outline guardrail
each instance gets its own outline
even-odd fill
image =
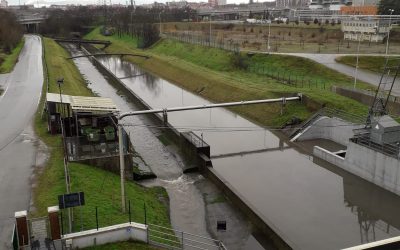
[[[364,146],[382,153],[391,157],[393,157],[397,159],[400,159],[400,148],[393,145],[388,144],[384,144],[382,145],[374,142],[370,140],[369,134],[363,135],[364,136],[355,137],[350,139],[351,142]]]
[[[177,230],[157,225],[152,224],[148,224],[148,239],[149,243],[170,249],[191,249],[210,250],[214,249],[223,250],[227,249],[223,243],[219,240],[214,239]]]

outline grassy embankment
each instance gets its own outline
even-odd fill
[[[381,74],[385,66],[386,60],[386,58],[382,56],[360,56],[359,59],[359,68],[371,71],[375,73]],[[356,67],[357,61],[357,57],[355,56],[342,56],[344,57],[340,57],[336,58],[337,63],[338,62],[349,66]],[[388,66],[393,67],[399,66],[400,60],[396,60],[395,58],[389,58],[388,65]]]
[[[13,69],[18,60],[19,55],[21,51],[24,46],[24,39],[22,39],[18,44],[11,52],[12,53],[6,54],[0,51],[0,74],[7,73],[11,72]]]
[[[71,192],[85,191],[86,206],[74,209],[75,230],[80,228],[81,218],[81,212],[84,230],[96,227],[95,208],[98,207],[99,221],[99,227],[128,221],[128,214],[121,213],[120,196],[120,181],[118,175],[87,165],[70,162],[69,167],[71,179]],[[58,195],[66,192],[65,186],[63,160],[63,151],[61,137],[48,134],[46,121],[41,116],[44,96],[42,96],[40,107],[35,119],[35,130],[40,139],[45,142],[50,152],[50,157],[45,168],[38,178],[37,186],[34,190],[34,202],[36,210],[31,215],[38,216],[46,214],[48,206],[58,205]],[[64,76],[64,84],[62,88],[64,94],[87,96],[93,96],[92,92],[87,88],[84,80],[73,62],[65,59],[68,55],[67,51],[50,39],[44,38],[46,60],[49,70],[49,92],[59,92],[55,81],[59,76]],[[132,182],[126,182],[126,199],[131,201],[132,220],[138,222],[144,222],[144,202],[146,202],[148,222],[154,223],[166,226],[170,226],[168,208],[163,201],[168,200],[166,191],[162,188],[145,188]],[[134,250],[135,243],[131,246],[127,243],[113,245],[113,249],[127,249],[128,244]]]
[[[212,101],[218,102],[280,97],[284,93],[291,93],[302,92],[314,100],[331,107],[342,109],[354,114],[365,115],[368,107],[351,99],[337,95],[329,91],[329,87],[333,85],[346,86],[352,86],[352,79],[309,60],[297,57],[274,55],[255,55],[246,59],[250,67],[257,66],[294,72],[293,74],[303,75],[321,80],[326,82],[326,89],[316,88],[298,88],[278,83],[277,81],[262,74],[255,73],[235,68],[231,60],[232,53],[217,49],[182,43],[170,40],[162,40],[149,49],[145,50],[136,49],[136,41],[125,35],[122,39],[117,36],[104,37],[99,33],[99,29],[95,29],[85,37],[89,39],[103,39],[112,41],[112,45],[107,48],[106,52],[134,52],[148,55],[152,57],[147,60],[135,57],[126,57],[131,61],[136,63],[145,69],[173,82]],[[284,115],[280,116],[280,105],[258,105],[250,107],[242,107],[234,109],[241,114],[259,123],[270,126],[280,126],[294,116],[306,119],[311,113],[304,105],[296,103],[288,103]],[[360,82],[359,86],[363,88],[372,88],[368,85]]]

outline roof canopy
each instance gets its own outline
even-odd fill
[[[67,95],[61,95],[61,99],[59,94],[53,93],[48,93],[46,98],[47,102],[62,103],[69,104],[73,112],[81,112],[104,113],[110,113],[119,112],[116,106],[110,98],[96,97],[73,96]]]

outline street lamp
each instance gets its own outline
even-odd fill
[[[364,34],[360,32],[359,41],[357,49],[356,65],[355,69],[354,84],[353,89],[356,89],[356,86],[358,74],[359,60],[360,48],[361,40],[363,35]]]
[[[389,43],[390,35],[391,25],[391,21],[392,15],[394,11],[394,9],[389,9],[390,14],[389,23],[388,30],[388,34],[386,44],[386,56],[388,55]]]
[[[61,86],[63,84],[64,80],[65,79],[61,77],[57,80],[58,88],[59,86],[59,91],[60,99],[61,107],[63,107],[62,97]]]
[[[211,34],[212,30],[212,24],[211,26],[212,18],[212,14],[210,14],[209,19],[209,45],[211,48],[211,40],[212,32]]]
[[[271,27],[271,20],[268,20],[268,33],[267,48],[268,52],[270,52],[270,41]]]
[[[162,12],[163,14],[163,11],[162,11],[160,11],[159,14],[159,34],[161,38],[162,30],[161,15]]]

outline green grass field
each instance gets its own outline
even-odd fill
[[[99,226],[106,226],[124,222],[128,222],[128,213],[121,213],[120,180],[118,175],[87,165],[76,163],[70,163],[69,167],[71,179],[71,192],[85,191],[86,204],[82,207],[74,209],[75,230],[80,229],[81,221],[84,229],[92,229],[96,227],[95,211],[98,207]],[[36,210],[30,214],[34,216],[44,216],[47,212],[47,207],[58,204],[58,195],[66,193],[64,174],[62,141],[60,136],[54,136],[47,133],[47,123],[41,116],[44,95],[42,97],[40,106],[35,118],[35,130],[40,139],[48,146],[50,157],[43,172],[39,175],[33,197]],[[147,218],[148,222],[170,227],[168,207],[168,196],[165,190],[159,187],[145,188],[133,182],[126,182],[126,189],[127,201],[131,201],[132,221],[144,223],[144,203],[146,203]],[[65,87],[63,87],[63,93],[74,95],[80,95],[93,96],[92,92],[87,88],[85,82],[73,62],[65,59],[68,54],[64,49],[52,40],[45,38],[44,43],[47,63],[49,71],[50,83],[49,90],[54,92],[59,91],[55,81],[60,75],[65,77]],[[126,243],[110,244],[110,248],[98,248],[101,249],[137,249],[137,244]],[[138,249],[153,249],[144,247]],[[47,86],[43,86],[44,93]]]
[[[256,73],[236,68],[232,63],[232,52],[168,40],[162,40],[146,50],[137,50],[135,39],[120,39],[116,36],[104,37],[99,33],[99,29],[95,29],[85,38],[110,40],[114,43],[106,49],[107,52],[140,53],[152,56],[148,60],[132,57],[125,57],[130,61],[136,63],[145,69],[177,84],[214,102],[246,100],[277,97],[285,93],[303,93],[320,103],[327,106],[345,110],[352,113],[366,115],[368,107],[351,99],[334,94],[329,89],[331,85],[352,86],[352,79],[345,76],[322,65],[303,58],[288,56],[282,56],[254,55],[249,57],[245,54],[246,60],[250,68],[254,66],[269,68],[272,72],[279,70],[286,73],[291,71],[294,75],[305,76],[320,82],[319,88],[304,86],[304,88],[290,86],[279,83],[274,79],[262,73]],[[286,106],[284,115],[280,116],[280,105],[261,105],[249,107],[244,107],[233,109],[241,114],[259,123],[270,126],[280,126],[286,122],[294,116],[305,119],[311,115],[311,111],[301,104],[292,103]],[[365,88],[374,88],[361,82],[358,87]],[[326,89],[322,88],[323,81]]]
[[[380,74],[382,73],[386,63],[386,58],[382,56],[360,56],[359,59],[359,68],[371,71]],[[354,67],[356,67],[357,61],[357,57],[355,56],[344,56],[342,57],[336,58],[336,61],[343,64]],[[400,62],[397,58],[389,58],[388,62],[388,66],[391,67],[395,67],[399,66]]]
[[[18,60],[19,55],[21,51],[24,46],[24,39],[22,39],[16,47],[12,50],[10,54],[0,53],[0,74],[7,73],[11,72],[13,69]]]

